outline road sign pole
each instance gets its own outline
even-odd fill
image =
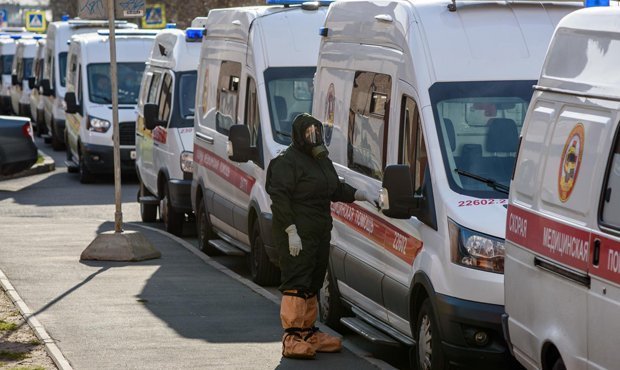
[[[115,194],[115,233],[122,233],[122,219],[121,196],[121,182],[120,159],[119,127],[118,116],[118,90],[117,67],[116,49],[115,28],[115,0],[108,0],[109,30],[110,52],[110,68],[112,96],[112,115],[113,137],[114,174]]]

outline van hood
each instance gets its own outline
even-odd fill
[[[112,122],[112,113],[113,113],[111,105],[95,105],[97,104],[88,106],[88,114],[92,117],[108,120],[108,121]],[[128,122],[126,121],[135,122],[136,120],[137,111],[135,105],[121,105],[118,110],[119,122]]]
[[[448,217],[461,226],[488,235],[504,239],[505,237],[505,230],[507,210],[508,199],[483,199],[464,196],[452,198],[456,199],[446,204]]]

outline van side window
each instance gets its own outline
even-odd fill
[[[172,84],[172,77],[169,73],[165,73],[163,79],[161,91],[158,104],[159,108],[159,113],[158,118],[163,121],[168,122],[170,116],[171,110]]]
[[[216,115],[216,130],[224,135],[228,135],[230,127],[236,123],[237,117],[238,100],[241,69],[241,64],[237,62],[223,61],[221,65],[218,81]]]
[[[416,102],[410,96],[403,96],[401,103],[400,121],[399,164],[406,164],[410,166],[412,183],[415,190],[421,189],[423,183],[424,175],[428,161],[424,137],[421,126],[420,117]]]
[[[258,145],[258,132],[260,124],[260,119],[258,109],[257,95],[257,91],[255,82],[252,78],[248,77],[247,83],[247,87],[245,107],[245,123],[248,127],[250,132],[250,139],[252,147]]]
[[[616,137],[613,153],[611,159],[611,163],[609,167],[606,186],[604,187],[601,211],[601,222],[616,229],[620,229],[620,131]]]
[[[83,81],[82,74],[81,65],[77,65],[77,71],[76,76],[78,80],[77,89],[77,95],[76,93],[77,99],[77,103],[79,104],[81,103],[83,98],[83,94],[82,89],[83,91],[82,85]]]
[[[147,97],[147,103],[157,103],[159,88],[159,82],[161,78],[161,73],[153,73],[153,76],[150,85]]]
[[[387,131],[387,125],[389,113],[391,86],[391,77],[388,75],[370,72],[356,72],[352,92],[349,114],[347,159],[349,168],[355,171],[380,180],[382,179],[385,164]]]

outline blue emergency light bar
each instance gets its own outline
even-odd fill
[[[266,0],[266,4],[269,5],[300,5],[304,3],[308,3],[310,1],[306,0]],[[327,6],[335,0],[319,0],[321,1],[316,1],[321,5]]]
[[[22,38],[22,36],[20,35],[11,35],[10,38],[16,40],[18,40]]]
[[[605,6],[609,6],[610,4],[609,0],[585,0],[584,3],[585,7],[590,7]]]
[[[177,28],[177,24],[175,23],[167,23],[165,27],[167,29],[175,29]]]
[[[62,16],[61,19],[63,21],[68,21],[70,18],[70,16],[66,14]]]
[[[189,42],[199,42],[202,40],[204,33],[204,28],[187,28],[185,32],[186,36],[186,41]]]
[[[46,37],[43,35],[35,35],[34,34],[33,39],[38,40],[44,39]]]

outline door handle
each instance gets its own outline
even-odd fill
[[[209,144],[214,144],[214,138],[198,132],[196,133],[196,137],[200,140],[205,142]]]

